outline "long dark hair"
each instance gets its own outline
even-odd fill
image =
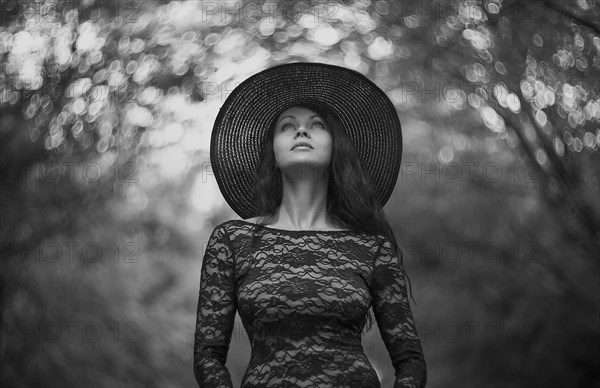
[[[381,205],[377,199],[374,187],[368,175],[362,167],[354,147],[347,135],[335,113],[326,106],[309,103],[300,103],[293,106],[301,106],[312,110],[319,114],[326,122],[330,130],[333,142],[331,163],[329,170],[329,179],[327,199],[327,211],[332,221],[337,227],[370,234],[376,237],[380,244],[383,244],[382,235],[392,244],[392,252],[403,262],[403,253],[398,245],[392,228],[384,213]],[[264,226],[274,220],[282,200],[282,186],[281,171],[277,168],[273,147],[273,142],[276,123],[278,115],[276,115],[267,134],[255,172],[255,179],[253,189],[253,199],[258,206],[258,225]],[[369,308],[366,331],[370,331],[375,321],[372,308]],[[409,278],[402,264],[402,270],[409,283],[409,290],[412,299],[412,291]]]

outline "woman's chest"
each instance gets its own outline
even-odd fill
[[[369,286],[372,275],[372,256],[368,250],[354,247],[324,246],[317,247],[293,245],[287,246],[281,244],[270,249],[246,250],[247,254],[239,254],[236,258],[236,276],[238,308],[240,314],[249,317],[258,318],[262,315],[283,316],[295,313],[309,313],[325,317],[329,315],[343,316],[347,319],[361,319],[372,302]]]

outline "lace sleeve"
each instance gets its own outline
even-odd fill
[[[235,281],[235,269],[232,250],[230,249],[228,236],[223,227],[215,227],[209,239],[202,263],[194,347],[194,373],[199,386],[205,388],[233,388],[230,372],[225,366],[233,328],[236,310]]]
[[[395,371],[395,381],[394,388],[407,387],[417,388],[424,387],[426,383],[426,366],[420,340],[414,322],[407,294],[404,270],[399,258],[392,248],[392,244],[386,239],[380,248],[375,258],[372,287],[373,299],[373,309],[382,338],[391,358]]]

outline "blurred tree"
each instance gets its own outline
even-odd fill
[[[543,262],[550,279],[564,290],[562,303],[580,311],[561,335],[561,343],[583,343],[587,335],[599,336],[597,327],[577,331],[597,311],[597,299],[580,273],[596,274],[600,219],[599,195],[600,99],[598,90],[600,61],[599,3],[591,0],[563,3],[556,1],[393,1],[287,2],[282,1],[194,2],[93,0],[69,1],[0,0],[0,196],[3,221],[0,231],[1,241],[37,244],[54,235],[75,233],[81,212],[101,212],[115,197],[128,195],[122,177],[104,176],[96,182],[73,180],[60,185],[44,182],[31,188],[31,172],[52,164],[73,163],[78,177],[88,161],[107,168],[132,162],[141,165],[179,141],[178,133],[199,128],[211,130],[205,119],[217,112],[210,99],[224,94],[226,84],[267,66],[294,60],[319,60],[344,65],[365,73],[386,91],[408,119],[429,123],[449,133],[472,139],[501,139],[514,158],[497,161],[506,169],[516,160],[526,160],[533,167],[502,186],[506,193],[522,191],[527,178],[541,178],[537,196],[552,213],[567,242],[585,250],[569,261]],[[171,193],[189,191],[208,148],[206,144],[185,154],[189,162],[174,182],[153,171],[153,180],[167,183],[139,194],[163,198]],[[543,354],[561,324],[557,321],[547,322],[542,307],[535,317],[536,327],[550,327],[539,343],[523,345],[520,351],[534,353],[533,360],[547,360]],[[521,378],[533,385],[549,382],[594,352],[592,340],[560,370],[550,371],[538,366],[546,375]],[[2,297],[9,301],[27,281],[16,276],[22,268],[3,264]],[[176,283],[168,273],[139,299],[148,304]],[[591,386],[599,374],[591,368],[575,373],[584,385]],[[141,223],[147,234],[161,229],[158,215]],[[473,269],[472,285],[484,289],[486,278]],[[469,189],[499,191],[487,181],[481,180]],[[494,312],[503,317],[510,315],[511,306],[494,305]],[[439,185],[429,194],[439,201],[447,201]],[[569,317],[567,307],[551,314],[552,319]],[[518,291],[532,294],[535,286],[520,283]],[[456,153],[453,160],[466,161],[473,154]],[[6,360],[25,377],[27,371],[12,360]],[[543,296],[530,296],[528,301],[543,303]],[[531,270],[518,281],[539,275]],[[475,370],[485,361],[483,357],[474,360]],[[504,372],[491,369],[490,380]],[[170,200],[183,207],[184,197]],[[502,218],[500,209],[488,218]],[[43,305],[43,292],[39,291],[39,306]],[[553,255],[551,244],[544,253]],[[510,346],[504,355],[517,350]],[[453,211],[447,203],[444,212]],[[466,232],[455,231],[457,238]]]

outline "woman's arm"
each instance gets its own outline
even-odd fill
[[[425,387],[427,374],[425,361],[420,342],[411,311],[407,294],[404,272],[400,259],[394,251],[390,242],[386,239],[375,257],[372,286],[373,304],[373,309],[382,338],[388,351],[395,369],[395,381],[394,388],[407,387],[419,388]]]
[[[230,247],[229,238],[225,229],[218,226],[213,231],[209,239],[202,263],[194,348],[194,373],[199,386],[203,388],[233,388],[230,372],[225,366],[233,328],[236,310],[235,279],[235,267],[233,253]]]

